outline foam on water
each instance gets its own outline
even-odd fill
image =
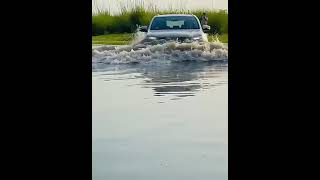
[[[222,43],[218,41],[208,43],[200,42],[182,43],[173,41],[165,42],[161,41],[148,44],[138,44],[144,37],[144,33],[136,33],[133,41],[130,45],[120,46],[105,46],[93,47],[92,52],[92,63],[118,64],[139,63],[162,62],[169,62],[192,61],[226,61],[228,58],[228,48]]]

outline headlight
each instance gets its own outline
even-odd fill
[[[199,37],[193,37],[193,40],[201,40],[202,38],[202,36],[197,36]]]
[[[158,38],[154,37],[148,37],[149,40],[156,40]]]

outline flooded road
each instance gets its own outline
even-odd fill
[[[139,50],[121,49],[122,50],[105,47],[93,52],[92,73],[93,123],[92,136],[93,180],[180,180],[193,180],[197,179],[206,180],[227,180],[228,164],[228,73],[227,50],[214,47],[206,46],[204,50],[199,51],[195,47],[183,47],[188,51],[182,51],[178,45],[169,45],[163,48],[157,47],[158,50],[150,50],[154,47],[143,48]]]

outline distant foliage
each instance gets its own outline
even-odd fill
[[[210,34],[223,34],[228,33],[228,15],[227,11],[223,10],[213,11],[215,10],[201,10],[187,11],[183,9],[172,9],[164,11],[160,11],[154,6],[149,6],[148,8],[144,8],[143,4],[139,3],[130,7],[127,5],[121,5],[121,10],[119,14],[111,15],[107,10],[103,11],[99,9],[97,12],[92,15],[92,29],[93,35],[101,35],[113,33],[131,33],[135,32],[138,26],[148,25],[153,17],[158,14],[193,14],[200,18],[204,11],[206,12],[209,19],[208,23],[211,27]]]

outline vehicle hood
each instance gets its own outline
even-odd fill
[[[151,30],[147,33],[147,37],[153,36],[151,37],[166,38],[172,38],[183,37],[190,38],[200,36],[202,36],[203,32],[201,30],[189,29],[179,30],[181,29],[177,30]]]

